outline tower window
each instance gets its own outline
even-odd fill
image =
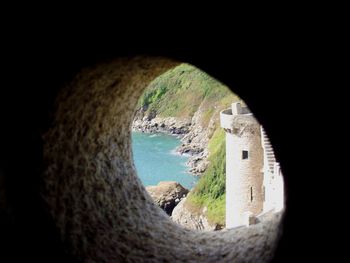
[[[253,189],[254,188],[250,187],[250,195],[251,203],[253,200]]]
[[[242,153],[242,159],[248,159],[248,151],[243,150]]]

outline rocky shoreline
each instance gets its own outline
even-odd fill
[[[215,129],[214,119],[211,119],[207,127],[202,127],[201,122],[203,116],[201,107],[200,106],[191,119],[182,119],[173,117],[161,118],[154,112],[147,113],[147,109],[141,108],[136,111],[131,130],[148,133],[162,133],[176,136],[183,142],[176,150],[177,153],[190,155],[187,164],[190,173],[199,176],[203,174],[209,165],[208,158],[209,154],[208,147],[209,139],[212,135]],[[218,226],[209,224],[206,215],[206,209],[200,211],[194,212],[187,207],[186,198],[190,192],[183,193],[181,185],[168,184],[171,182],[160,182],[157,186],[145,187],[155,202],[161,208],[171,217],[173,221],[188,229],[201,230],[219,230]],[[174,193],[181,192],[181,197]]]
[[[189,172],[194,175],[201,176],[209,164],[207,159],[209,155],[208,147],[209,137],[213,131],[210,127],[215,125],[209,122],[209,126],[206,130],[200,124],[201,113],[200,108],[191,119],[182,119],[173,117],[161,118],[159,117],[153,112],[146,114],[144,109],[140,108],[136,113],[132,125],[132,130],[135,131],[150,133],[163,133],[175,136],[181,139],[182,143],[176,150],[177,153],[190,155],[187,164],[189,168]]]

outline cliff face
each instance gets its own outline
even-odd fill
[[[183,144],[177,149],[177,152],[190,154],[191,156],[189,159],[188,164],[190,167],[190,172],[197,175],[201,175],[206,169],[208,165],[208,158],[209,154],[208,145],[210,139],[216,127],[215,118],[212,117],[206,127],[204,126],[202,121],[204,114],[205,110],[202,103],[192,118],[191,125],[189,131],[182,139]]]

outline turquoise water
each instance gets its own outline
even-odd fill
[[[177,138],[173,136],[162,134],[150,134],[138,132],[132,132],[132,145],[134,161],[138,175],[145,186],[156,185],[161,181],[176,181],[186,188],[190,189],[194,186],[198,179],[198,177],[194,176],[187,172],[188,168],[186,164],[188,157],[180,155],[175,153],[175,148],[180,145],[181,141]]]

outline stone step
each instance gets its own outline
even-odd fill
[[[270,141],[264,129],[263,128],[261,129],[262,133],[262,140],[264,149],[264,153],[266,156],[267,164],[267,169],[271,172],[273,172],[274,168],[274,164],[276,161],[275,155]]]

